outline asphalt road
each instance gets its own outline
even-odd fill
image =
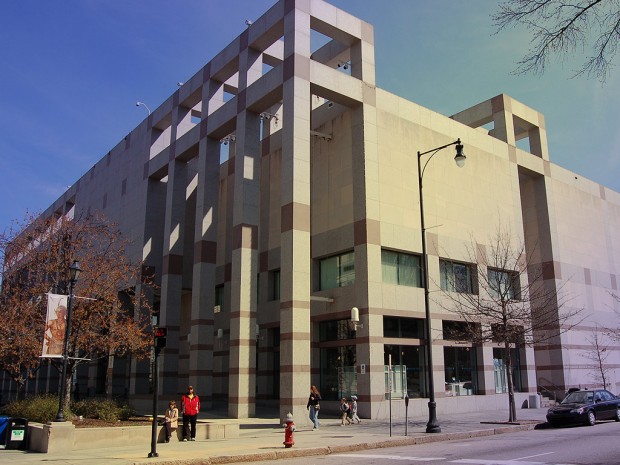
[[[504,435],[499,435],[463,441],[444,442],[385,449],[378,449],[360,452],[313,457],[305,457],[287,460],[287,464],[296,465],[341,465],[345,463],[354,463],[358,465],[400,464],[439,465],[620,465],[620,423],[612,422],[600,422],[592,428],[586,426],[542,429]],[[275,462],[253,462],[257,464],[272,464]]]

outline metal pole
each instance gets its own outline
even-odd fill
[[[71,323],[72,307],[74,295],[74,288],[76,280],[75,278],[70,280],[70,284],[67,314],[66,325],[63,349],[63,358],[61,380],[59,404],[59,409],[55,421],[58,422],[62,422],[66,421],[64,414],[66,391],[67,370],[68,352],[70,332]]]
[[[389,354],[388,359],[388,376],[389,380],[388,384],[389,392],[389,432],[390,438],[392,435],[392,399],[391,395],[392,389],[392,367],[391,354]]]
[[[405,402],[405,436],[408,436],[408,412],[409,398],[407,393],[406,393],[404,398]]]
[[[421,227],[422,250],[423,256],[423,271],[424,297],[426,325],[425,329],[426,345],[426,355],[428,375],[429,400],[428,404],[429,418],[426,429],[426,433],[440,433],[441,429],[436,416],[436,407],[434,387],[434,380],[432,354],[432,342],[431,319],[429,301],[428,270],[428,257],[427,255],[423,201],[423,188],[422,179],[423,173],[421,169],[421,153],[418,152],[419,195],[420,201]]]
[[[153,389],[152,412],[152,416],[153,420],[152,423],[151,446],[151,450],[148,456],[150,458],[155,457],[159,457],[156,449],[157,445],[157,411],[158,389],[158,357],[160,349],[155,346],[155,340],[153,346],[154,350],[153,373]]]

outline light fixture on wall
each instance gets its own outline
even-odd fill
[[[359,309],[356,307],[352,307],[351,311],[350,322],[351,327],[353,331],[357,331],[359,327],[360,328],[364,328],[362,323],[360,323],[359,313]]]
[[[275,124],[277,125],[279,119],[277,115],[272,113],[267,112],[264,112],[260,113],[260,119],[270,121],[272,118],[275,119]]]
[[[350,61],[346,61],[346,62],[339,61],[337,65],[338,68],[343,68],[341,69],[347,70],[351,65]]]
[[[332,140],[332,136],[331,134],[323,133],[317,131],[311,130],[310,133],[311,136],[318,137],[322,139],[323,140],[328,142]]]
[[[237,141],[236,140],[236,136],[233,134],[229,134],[220,140],[220,141],[223,145],[227,145],[231,142]]]

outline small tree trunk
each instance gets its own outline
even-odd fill
[[[113,394],[113,378],[114,360],[114,356],[115,355],[111,354],[108,356],[108,360],[106,372],[106,397],[108,400],[112,400]]]
[[[67,413],[70,412],[71,389],[73,377],[73,368],[70,364],[67,368],[67,375],[65,389],[64,409],[65,419],[69,420]]]
[[[516,421],[516,408],[514,394],[513,371],[511,351],[509,342],[505,342],[506,359],[507,375],[508,388],[509,408],[509,422],[513,422]]]
[[[25,397],[25,381],[23,378],[16,381],[17,388],[16,391],[16,399],[19,400],[23,400]]]

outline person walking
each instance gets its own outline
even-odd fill
[[[172,435],[172,432],[177,430],[178,426],[178,410],[175,402],[176,401],[172,400],[169,402],[169,406],[165,413],[164,423],[166,438],[166,443],[169,443]]]
[[[350,406],[351,412],[351,421],[357,421],[358,424],[362,422],[358,415],[358,411],[357,396],[353,395],[354,396],[351,396],[352,401]]]
[[[318,430],[319,426],[318,415],[320,409],[320,405],[321,395],[316,386],[312,385],[309,398],[307,404],[307,408],[309,411],[309,417],[313,424],[314,425],[313,430]]]
[[[352,423],[348,416],[349,410],[350,409],[346,397],[342,397],[340,406],[341,416],[341,426],[345,426],[345,419],[346,421],[348,426]]]
[[[186,394],[182,396],[181,403],[181,409],[183,417],[183,442],[191,441],[195,441],[196,433],[196,426],[197,416],[200,411],[200,401],[199,396],[194,393],[193,386],[189,386]]]

